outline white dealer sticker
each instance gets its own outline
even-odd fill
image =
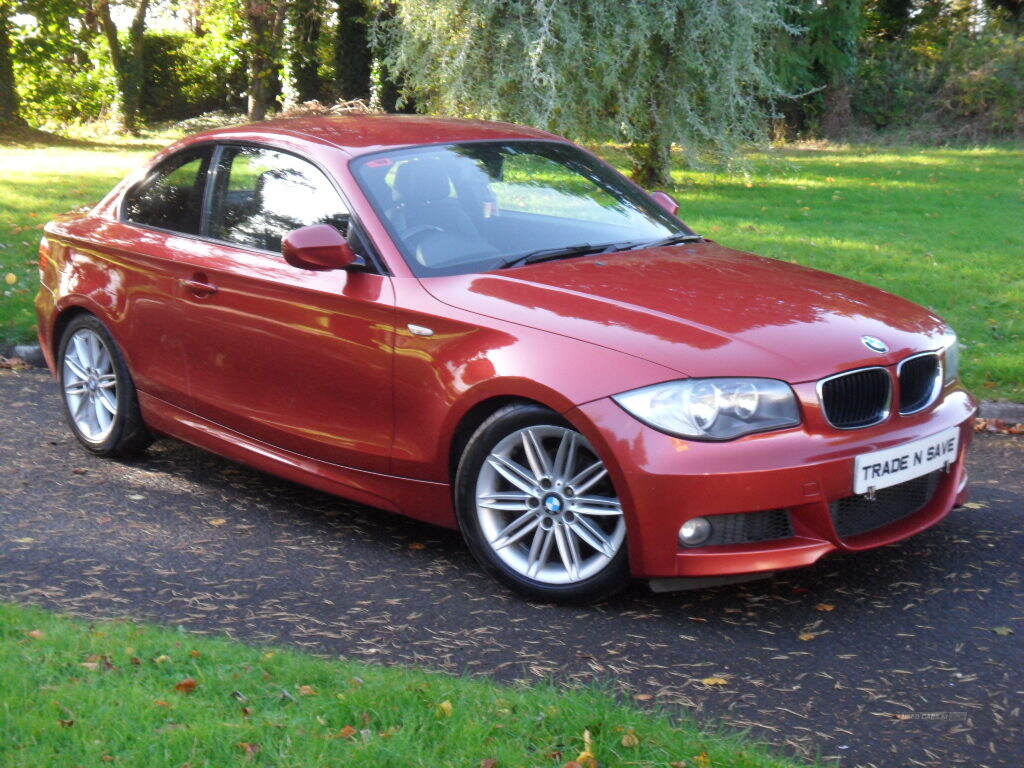
[[[953,427],[930,437],[891,448],[861,455],[855,458],[854,494],[864,494],[872,488],[877,490],[905,482],[939,469],[956,460],[959,440],[959,427]]]

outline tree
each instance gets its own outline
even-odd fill
[[[289,66],[297,100],[301,102],[322,99],[322,86],[319,70],[319,42],[323,19],[322,0],[291,0],[288,11],[289,33]]]
[[[371,58],[367,29],[367,19],[369,12],[364,0],[337,0],[336,11],[336,32],[334,42],[335,86],[339,96],[344,99],[368,99],[370,95]]]
[[[11,52],[11,46],[9,20],[12,13],[12,4],[7,0],[0,0],[0,130],[25,125],[20,113],[19,99],[15,82]]]
[[[245,0],[245,11],[249,60],[248,70],[249,76],[247,115],[250,120],[263,120],[273,101],[274,83],[281,52],[280,39],[287,6],[286,0]]]
[[[1003,18],[1013,31],[1019,34],[1024,32],[1024,0],[985,0],[985,5]]]
[[[830,139],[840,139],[846,136],[853,121],[851,105],[852,78],[856,69],[858,44],[862,26],[862,0],[825,0],[816,9],[810,42],[814,63],[824,83],[824,107],[821,124],[822,135]]]
[[[913,13],[915,9],[915,0],[866,0],[865,9],[866,31],[873,36],[883,40],[891,41],[903,39],[913,24]]]
[[[775,42],[774,63],[777,75],[787,96],[779,101],[778,106],[786,121],[787,132],[817,129],[828,138],[837,139],[845,137],[853,120],[851,100],[854,78],[857,68],[861,34],[864,28],[862,0],[798,0],[787,5],[785,16],[789,28],[778,35]]]
[[[529,3],[505,0],[397,0],[394,20],[386,27],[393,42],[386,62],[403,82],[403,90],[429,111],[527,122],[589,140],[617,139],[627,141],[634,178],[646,185],[668,184],[671,145],[679,143],[692,161],[728,162],[743,143],[766,137],[768,103],[779,91],[771,64],[769,38],[784,24],[781,13],[786,0],[636,0],[628,4],[617,0],[535,0]]]
[[[123,130],[137,136],[139,129],[139,115],[141,103],[141,92],[144,76],[143,47],[146,15],[150,0],[138,0],[129,30],[126,48],[122,48],[117,27],[111,16],[109,0],[96,0],[93,7],[106,40],[111,63],[116,73],[119,97],[118,112]]]

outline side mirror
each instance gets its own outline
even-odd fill
[[[670,195],[663,191],[656,191],[649,193],[650,197],[671,215],[676,216],[679,210],[679,203]]]
[[[347,268],[363,263],[337,229],[327,224],[317,224],[296,229],[285,236],[282,242],[282,253],[287,263],[295,267],[308,270],[321,271]]]

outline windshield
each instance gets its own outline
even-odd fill
[[[677,234],[692,234],[689,229],[615,171],[569,143],[547,141],[488,141],[393,150],[357,158],[352,164],[353,173],[378,212],[414,273],[422,277],[471,273],[495,269],[521,256],[541,250],[621,243],[623,247],[656,241]]]

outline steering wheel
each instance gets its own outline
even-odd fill
[[[429,233],[434,232],[444,234],[444,230],[440,227],[435,225],[425,224],[410,228],[407,232],[403,233],[402,237],[411,247],[415,248],[415,240]]]

